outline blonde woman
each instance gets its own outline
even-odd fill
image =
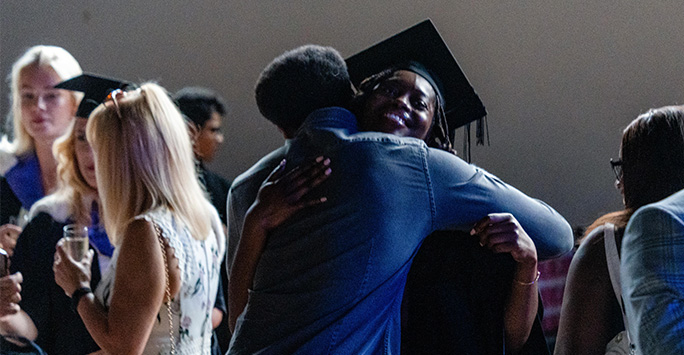
[[[1,318],[0,329],[33,340],[49,354],[87,354],[99,350],[78,315],[71,311],[69,297],[56,285],[52,268],[55,246],[62,236],[62,226],[73,223],[89,226],[89,241],[97,256],[91,265],[92,287],[96,286],[112,255],[113,250],[99,218],[99,203],[92,151],[86,139],[85,130],[88,119],[77,117],[70,132],[55,142],[54,146],[59,182],[57,191],[35,203],[30,213],[31,219],[18,241],[12,261],[12,275],[8,278],[16,281],[15,285],[21,284],[21,302],[10,302],[1,306],[17,308],[14,315]],[[3,288],[0,292],[13,292]]]
[[[11,74],[11,116],[13,123],[13,139],[10,143],[5,137],[0,145],[0,195],[0,245],[12,253],[17,236],[21,231],[22,217],[36,201],[55,190],[57,183],[57,163],[52,153],[52,143],[66,132],[73,120],[81,95],[76,93],[54,88],[57,83],[81,74],[82,70],[72,55],[61,47],[40,45],[31,47],[13,64]]]
[[[72,295],[72,302],[94,340],[104,352],[112,354],[165,354],[169,353],[208,354],[210,350],[211,330],[211,314],[218,286],[220,261],[224,252],[224,237],[218,216],[199,184],[194,168],[192,148],[186,126],[181,115],[164,89],[155,84],[143,84],[140,89],[129,93],[113,92],[110,100],[93,111],[87,129],[87,136],[95,155],[97,181],[107,233],[116,249],[108,269],[94,293],[90,288],[89,259],[77,263],[58,244],[54,266],[56,281],[68,295]]]

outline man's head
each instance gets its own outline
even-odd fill
[[[281,129],[287,138],[292,137],[299,128],[309,114],[317,109],[333,106],[347,107],[353,93],[345,61],[334,48],[315,45],[306,45],[286,52],[274,59],[262,72],[256,84],[255,91],[257,105],[262,115]]]

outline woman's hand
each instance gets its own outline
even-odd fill
[[[492,213],[478,222],[471,231],[471,235],[476,235],[479,239],[480,245],[488,248],[495,253],[510,253],[516,262],[523,265],[536,267],[537,261],[537,253],[534,243],[511,213]]]
[[[22,231],[22,227],[9,223],[0,226],[0,247],[4,249],[8,254],[10,256],[12,256],[17,240],[19,236]]]
[[[56,283],[62,288],[69,297],[73,296],[74,291],[82,287],[90,287],[91,273],[91,265],[94,254],[93,250],[89,250],[83,260],[77,262],[68,254],[64,248],[64,239],[61,239],[56,246],[53,268]]]
[[[269,231],[280,225],[301,209],[322,203],[326,201],[325,197],[316,198],[306,196],[310,191],[327,179],[331,172],[329,159],[320,156],[310,163],[301,165],[284,174],[286,160],[283,160],[264,182],[260,188],[256,199],[248,212],[264,230]]]
[[[21,284],[23,281],[22,273],[18,272],[17,273],[0,278],[0,317],[15,314],[21,309],[18,304],[21,300],[20,292],[21,290]]]
[[[229,327],[231,332],[235,330],[236,320],[244,309],[248,299],[248,291],[252,284],[257,264],[265,246],[268,232],[280,225],[297,212],[303,208],[326,202],[326,197],[306,197],[309,192],[328,178],[331,172],[329,159],[318,157],[313,162],[296,167],[288,173],[284,173],[285,160],[270,174],[259,190],[257,198],[246,214],[240,240],[236,252],[229,280],[228,295],[228,305]]]
[[[511,293],[507,302],[504,316],[505,336],[506,348],[513,353],[519,352],[527,341],[536,315],[539,301],[538,296],[537,281],[539,275],[537,269],[537,253],[534,243],[511,213],[494,213],[477,222],[470,235],[477,235],[481,246],[491,249],[494,253],[510,253],[517,264],[511,288]]]

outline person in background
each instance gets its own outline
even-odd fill
[[[221,131],[222,123],[225,118],[227,111],[224,100],[215,92],[209,89],[200,87],[185,87],[177,92],[174,96],[174,100],[189,124],[191,129],[194,153],[198,163],[198,172],[201,181],[210,195],[211,201],[217,210],[224,224],[227,224],[226,213],[226,203],[228,191],[230,187],[230,181],[206,169],[205,162],[212,162],[220,146],[223,142],[224,136]]]
[[[622,241],[622,256],[620,266],[621,284],[630,335],[636,346],[636,350],[642,354],[684,354],[684,273],[684,191],[684,133],[684,106],[671,106],[652,110],[642,115],[629,125],[625,132],[621,153],[625,204],[643,205],[631,216]],[[633,199],[627,199],[628,189],[644,189]]]
[[[81,98],[81,94],[55,88],[57,83],[81,74],[81,67],[71,54],[61,47],[40,45],[29,48],[13,65],[10,77],[11,91],[11,110],[10,115],[13,127],[13,138],[11,142],[4,136],[0,145],[0,204],[0,244],[11,256],[18,236],[27,221],[27,213],[36,201],[55,190],[57,186],[57,163],[53,155],[52,146],[54,141],[68,130],[72,122]]]
[[[684,112],[681,107],[662,107],[640,115],[623,131],[619,160],[610,160],[616,176],[616,186],[622,195],[625,209],[602,216],[589,226],[570,265],[563,300],[555,350],[555,354],[604,354],[609,343],[634,341],[638,339],[635,333],[624,334],[626,320],[631,325],[639,326],[639,320],[628,312],[626,318],[622,310],[622,303],[624,298],[626,311],[630,309],[629,297],[631,293],[643,295],[652,291],[638,282],[645,279],[620,278],[618,264],[630,262],[628,269],[638,268],[646,272],[640,275],[646,275],[653,271],[652,267],[663,264],[664,256],[659,255],[650,259],[652,263],[640,256],[653,250],[649,245],[664,234],[641,235],[627,247],[625,231],[635,212],[642,207],[660,200],[684,188]],[[648,342],[660,349],[675,349],[663,343],[670,336],[676,336],[676,332],[666,333],[656,341],[652,337]],[[641,354],[654,354],[659,352],[649,347]],[[661,245],[671,247],[672,241],[666,238]],[[627,249],[641,245],[640,249]],[[640,214],[640,222],[646,214]],[[646,230],[640,230],[640,234],[646,234]],[[657,223],[663,220],[653,219]],[[634,230],[639,230],[636,223]]]
[[[68,224],[88,225],[89,243],[97,256],[91,264],[91,287],[95,288],[108,265],[114,249],[107,236],[99,213],[100,209],[92,150],[86,139],[85,130],[88,116],[107,92],[127,84],[123,82],[87,75],[81,75],[58,84],[57,88],[85,92],[84,98],[79,105],[74,123],[67,133],[54,142],[54,152],[57,163],[58,187],[56,191],[35,203],[29,214],[30,220],[20,236],[13,256],[11,269],[17,282],[15,288],[21,290],[20,302],[16,302],[14,315],[0,318],[0,327],[7,332],[33,340],[49,354],[88,354],[99,349],[89,334],[79,316],[72,311],[69,297],[56,285],[52,267],[56,244],[63,237],[63,227]],[[8,288],[1,292],[12,292]]]
[[[85,132],[95,156],[98,191],[103,209],[103,218],[108,235],[115,248],[108,271],[103,276],[94,293],[90,287],[89,256],[78,262],[66,252],[63,242],[58,243],[54,265],[56,283],[71,297],[74,306],[95,341],[105,353],[114,354],[132,353],[155,354],[182,353],[209,354],[211,347],[211,318],[220,276],[220,262],[223,258],[225,240],[218,215],[208,200],[195,172],[190,137],[183,118],[165,90],[157,85],[148,83],[133,91],[116,90],[90,116]]]
[[[224,137],[221,131],[222,122],[226,114],[226,106],[223,99],[215,92],[209,89],[201,87],[185,87],[177,92],[173,99],[188,123],[196,159],[198,175],[201,183],[205,188],[211,200],[212,204],[218,212],[224,227],[227,225],[226,208],[227,197],[230,186],[230,181],[207,169],[204,163],[213,161],[219,147],[223,142]],[[227,350],[230,339],[230,332],[227,321],[227,310],[224,296],[227,294],[228,277],[226,268],[222,268],[221,273],[220,293],[217,297],[212,319],[214,331],[212,342],[212,348],[213,354],[224,354]]]

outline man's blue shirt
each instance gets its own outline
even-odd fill
[[[552,208],[527,196],[484,171],[466,163],[452,154],[429,148],[420,140],[372,132],[358,132],[355,116],[341,107],[317,110],[310,116],[287,150],[287,169],[320,155],[330,157],[333,174],[315,192],[328,198],[327,202],[302,211],[272,233],[259,262],[246,309],[238,320],[229,353],[398,354],[400,343],[400,305],[407,274],[413,257],[425,237],[435,230],[454,229],[469,231],[476,222],[491,212],[511,212],[538,246],[540,257],[556,256],[572,247],[572,231],[566,221]],[[261,180],[250,182],[250,175],[235,179],[240,184],[261,184]]]

